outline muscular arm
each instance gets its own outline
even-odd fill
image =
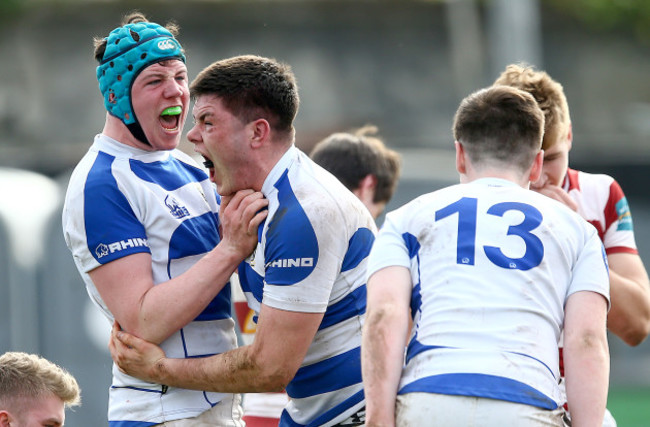
[[[615,253],[607,256],[610,270],[610,288],[611,308],[607,318],[608,328],[630,346],[640,345],[650,332],[650,288],[648,276],[642,261],[638,255],[626,253]]]
[[[576,427],[585,426],[598,426],[602,425],[607,399],[609,372],[609,354],[606,331],[607,302],[603,296],[594,292],[582,291],[573,294],[568,298],[565,309],[564,346],[564,360],[567,396],[568,404],[571,409],[572,426]]]
[[[168,281],[154,286],[153,280],[151,255],[147,253],[134,254],[111,262],[92,270],[89,275],[107,306],[117,321],[125,330],[154,343],[160,343],[194,319],[207,306],[223,287],[239,263],[252,252],[257,242],[256,228],[265,217],[267,212],[255,214],[267,204],[260,193],[255,193],[250,189],[237,194],[231,199],[224,198],[220,215],[223,225],[223,239],[213,250],[208,253],[186,272]]]
[[[362,371],[366,402],[366,426],[395,426],[395,402],[404,360],[404,345],[409,325],[409,306],[411,287],[411,279],[408,269],[401,267],[387,267],[373,274],[367,282],[367,309],[362,338]]]
[[[167,359],[158,347],[123,332],[119,332],[114,328],[109,348],[115,361],[122,370],[136,377],[158,383],[182,388],[230,393],[282,391],[295,375],[302,362],[323,318],[323,313],[302,313],[275,309],[262,304],[256,334],[252,344],[221,354],[206,358],[180,359]]]

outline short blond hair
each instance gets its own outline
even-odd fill
[[[546,150],[553,146],[562,138],[568,135],[571,123],[568,104],[562,85],[553,79],[545,71],[537,71],[531,66],[524,64],[512,64],[507,66],[494,83],[494,85],[503,85],[515,87],[529,93],[533,96],[544,113],[545,119],[545,125],[542,149]]]
[[[20,405],[23,400],[43,397],[51,394],[56,396],[62,400],[66,407],[80,405],[80,388],[75,378],[63,368],[38,355],[21,352],[6,352],[0,358],[0,410],[13,406]]]

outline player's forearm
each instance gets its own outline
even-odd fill
[[[597,333],[581,335],[567,341],[565,336],[564,351],[564,360],[566,385],[568,405],[570,409],[573,427],[588,426],[601,426],[607,402],[607,395],[609,380],[609,355],[606,333]]]
[[[610,292],[612,305],[608,317],[608,329],[629,345],[634,346],[638,345],[643,342],[650,332],[650,289],[646,280],[633,280],[623,276],[610,268]]]
[[[171,280],[152,287],[142,297],[139,308],[137,326],[130,332],[148,341],[159,344],[198,316],[224,287],[232,274],[242,260],[234,254],[225,250],[218,245],[184,273]]]
[[[395,401],[403,365],[405,333],[408,324],[406,313],[397,313],[383,307],[379,307],[370,310],[367,314],[363,330],[362,349],[362,364],[363,380],[366,399],[366,426],[395,426]]]
[[[260,358],[255,355],[251,346],[244,346],[225,353],[205,358],[183,359],[176,359],[164,358],[154,367],[152,376],[157,383],[180,388],[227,393],[261,392],[282,391],[286,385],[287,381],[259,362]]]

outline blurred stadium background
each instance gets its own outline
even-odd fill
[[[571,164],[586,171],[609,173],[618,179],[630,200],[640,254],[650,266],[650,200],[647,195],[650,169],[650,0],[396,0],[392,1],[292,0],[202,0],[172,1],[60,0],[0,0],[0,305],[0,353],[11,349],[38,352],[68,368],[82,383],[84,404],[67,417],[71,427],[105,425],[107,390],[110,383],[110,358],[105,344],[109,326],[91,305],[60,233],[61,200],[71,170],[103,126],[104,112],[95,77],[92,37],[106,35],[128,11],[139,9],[156,22],[173,20],[181,26],[180,39],[186,49],[190,77],[216,59],[248,53],[273,57],[291,64],[298,78],[302,101],[297,123],[297,145],[306,151],[327,134],[371,123],[378,126],[388,145],[404,154],[404,172],[390,210],[417,195],[456,182],[451,131],[452,116],[460,100],[471,91],[489,85],[508,63],[524,61],[545,70],[564,85],[572,114],[574,137]],[[621,427],[650,426],[650,340],[633,349],[611,336],[612,363],[610,408]],[[190,143],[180,147],[191,153]]]

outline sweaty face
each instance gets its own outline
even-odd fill
[[[169,60],[153,64],[143,70],[134,81],[131,94],[134,113],[153,149],[158,150],[168,150],[176,148],[180,141],[189,106],[189,93],[187,71],[185,64],[179,60]]]
[[[568,165],[569,152],[571,145],[571,141],[566,138],[557,142],[544,152],[544,157],[541,177],[535,182],[531,184],[531,189],[539,189],[545,186],[562,186],[567,171]]]
[[[13,427],[60,427],[64,425],[65,417],[65,409],[63,401],[55,395],[33,399],[31,404],[26,404],[24,410],[19,413],[12,414],[15,416],[11,421],[10,425]]]
[[[210,171],[210,178],[217,186],[218,192],[222,195],[228,195],[246,187],[247,177],[250,173],[248,165],[248,127],[237,117],[231,114],[223,105],[222,101],[214,95],[202,95],[197,98],[193,109],[194,125],[187,135],[189,141],[195,145],[194,151],[203,156]]]

